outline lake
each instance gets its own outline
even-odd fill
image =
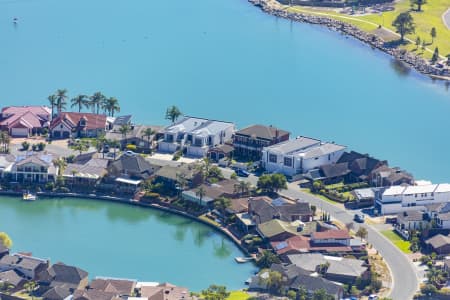
[[[411,70],[398,67],[390,57],[359,42],[318,26],[297,23],[267,15],[243,0],[193,0],[187,1],[119,0],[0,0],[0,104],[46,104],[47,96],[59,88],[67,88],[71,97],[80,93],[91,94],[98,90],[121,101],[122,113],[133,113],[135,122],[149,124],[167,124],[163,117],[166,107],[175,103],[185,114],[234,121],[240,127],[256,123],[271,124],[291,131],[293,136],[304,135],[335,142],[389,161],[392,166],[402,166],[418,178],[441,182],[450,181],[450,174],[444,166],[450,166],[448,129],[450,124],[450,94],[444,83],[432,80]],[[11,21],[18,17],[17,26]]]
[[[239,289],[244,287],[244,281],[256,272],[256,268],[252,263],[237,264],[233,258],[244,255],[229,239],[207,226],[179,216],[155,210],[123,204],[73,198],[55,199],[40,199],[34,202],[25,202],[17,198],[0,196],[0,230],[8,233],[13,241],[13,251],[32,252],[34,256],[51,259],[52,264],[59,261],[77,266],[89,272],[90,278],[101,276],[135,279],[143,281],[170,282],[177,285],[185,286],[194,291],[200,291],[212,283],[225,285],[230,289]]]

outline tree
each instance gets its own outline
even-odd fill
[[[67,162],[62,158],[57,158],[59,159],[55,159],[53,162],[56,167],[58,167],[58,176],[62,176],[66,167],[67,167]]]
[[[22,149],[23,151],[27,151],[29,149],[30,145],[30,143],[26,141],[24,141],[20,144],[22,145]]]
[[[307,289],[303,286],[300,286],[298,290],[297,295],[298,300],[307,300],[308,298],[308,293]]]
[[[131,130],[131,126],[128,124],[123,124],[119,129],[119,131],[122,135],[123,140],[126,145],[127,135]]]
[[[201,293],[201,299],[208,300],[224,300],[228,298],[230,294],[227,290],[225,286],[215,285],[210,285],[207,290],[202,290]]]
[[[268,271],[268,275],[267,277],[262,279],[262,283],[266,286],[269,292],[273,294],[280,294],[282,289],[283,283],[282,273],[275,271]]]
[[[432,284],[427,284],[421,288],[421,293],[427,296],[432,296],[438,292],[437,288]]]
[[[35,290],[37,285],[36,282],[32,281],[30,281],[24,284],[24,286],[25,290],[31,295],[34,291]],[[34,299],[33,295],[32,298],[33,299]]]
[[[447,54],[446,59],[447,57],[447,61],[446,63],[449,67],[450,65],[450,54]]]
[[[439,52],[438,47],[436,47],[433,53],[433,55],[431,59],[432,64],[433,63],[436,63],[439,58]]]
[[[422,5],[426,4],[427,2],[427,0],[410,0],[411,7],[412,6],[417,5],[417,11],[419,11],[420,13]]]
[[[275,192],[277,192],[281,189],[287,189],[287,181],[285,175],[277,173],[271,175],[272,187]]]
[[[75,98],[71,99],[71,108],[78,107],[78,112],[81,112],[82,108],[88,103],[88,97],[85,95],[79,94],[81,95],[76,96]]]
[[[409,12],[404,12],[399,14],[393,22],[392,25],[396,28],[396,32],[400,34],[402,43],[404,40],[404,36],[407,34],[414,33],[415,31],[415,24],[413,18]]]
[[[7,131],[0,131],[0,152],[3,153],[9,153],[9,148],[10,140],[11,140],[9,135]]]
[[[93,113],[99,114],[101,108],[106,98],[101,92],[96,92],[91,96],[90,97],[89,105],[92,109]]]
[[[416,49],[420,49],[419,48],[421,44],[421,40],[419,36],[417,36],[416,41],[415,45],[416,43]]]
[[[257,187],[262,190],[266,192],[277,192],[281,189],[286,189],[287,187],[287,182],[286,177],[282,174],[265,174],[261,176],[260,176],[257,183]]]
[[[58,89],[55,94],[56,98],[56,104],[58,115],[66,108],[67,102],[67,89]]]
[[[87,151],[89,149],[89,145],[87,141],[80,141],[71,147],[74,149],[72,150],[79,151],[80,156],[83,153],[81,152]]]
[[[276,263],[280,263],[280,260],[277,255],[276,255],[272,252],[268,250],[263,250],[261,257],[258,259],[257,264],[260,268],[269,268],[272,264]]]
[[[171,106],[166,110],[166,114],[165,118],[173,123],[182,115],[182,112],[175,106]]]
[[[231,205],[231,201],[229,198],[221,196],[222,197],[217,198],[214,203],[214,207],[221,213],[222,217],[225,217],[226,209],[230,207]]]
[[[109,116],[114,117],[115,112],[120,112],[120,108],[119,104],[118,99],[114,97],[109,97],[111,98],[104,99],[103,108],[106,112],[107,111]]]
[[[271,176],[267,174],[263,174],[265,175],[260,176],[257,182],[257,188],[262,190],[264,192],[270,192],[272,189]]]
[[[143,137],[146,137],[148,142],[149,148],[150,149],[152,149],[152,146],[150,140],[152,136],[156,133],[152,128],[149,127],[145,129],[143,133]]]
[[[360,237],[362,239],[366,239],[368,235],[368,232],[366,228],[361,226],[360,226],[358,230],[355,235],[358,237]]]
[[[313,294],[312,300],[333,300],[334,298],[335,297],[327,293],[325,289],[321,288],[322,289],[315,290]]]
[[[47,98],[51,107],[51,118],[53,118],[54,114],[54,107],[55,107],[57,103],[57,99],[55,94],[51,94],[53,95],[48,96],[48,98]]]
[[[436,38],[437,34],[436,28],[435,27],[431,27],[433,28],[431,29],[430,34],[432,38],[432,43],[434,43],[434,39]]]
[[[0,243],[2,243],[5,248],[11,249],[13,244],[11,239],[8,234],[7,234],[4,232],[0,232]]]
[[[234,186],[235,192],[242,194],[240,195],[242,196],[246,194],[250,191],[251,185],[249,182],[242,180],[235,184]]]
[[[196,194],[196,195],[199,199],[200,204],[199,202],[200,206],[203,199],[203,198],[206,194],[206,193],[205,189],[201,186],[197,189]]]

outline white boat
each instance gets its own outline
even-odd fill
[[[37,196],[31,193],[27,192],[23,194],[23,200],[26,201],[35,201],[37,198]]]
[[[250,261],[254,259],[253,257],[235,257],[236,262],[241,263],[245,263]]]

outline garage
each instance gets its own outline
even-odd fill
[[[28,128],[11,128],[11,136],[16,137],[28,137]]]

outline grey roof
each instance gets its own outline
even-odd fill
[[[302,151],[308,148],[316,145],[320,145],[320,140],[310,138],[306,137],[298,137],[298,138],[284,142],[271,146],[264,148],[267,150],[271,152],[279,152],[285,154],[293,154],[297,152]]]
[[[78,285],[82,280],[88,276],[87,272],[79,268],[72,266],[66,265],[62,263],[56,263],[46,270],[42,275],[44,281],[52,282],[63,283]]]
[[[193,130],[192,133],[196,135],[202,135],[204,136],[215,135],[229,128],[230,127],[234,127],[234,124],[230,122],[217,121],[213,120],[208,120]]]
[[[440,234],[438,234],[426,240],[425,243],[430,245],[435,249],[439,248],[446,245],[450,244],[450,237]]]
[[[288,255],[288,259],[291,263],[311,272],[315,272],[318,265],[325,264],[327,261],[322,254],[318,253],[306,253],[304,254],[300,254]]]
[[[424,212],[423,212],[420,210],[409,210],[411,211],[406,211],[402,212],[397,215],[397,220],[398,218],[399,222],[406,222],[423,221],[425,216]]]
[[[0,282],[6,282],[11,284],[15,286],[16,287],[24,283],[26,280],[17,273],[16,271],[12,270],[7,270],[9,271],[1,272],[0,273]]]
[[[358,199],[372,199],[375,197],[375,193],[373,189],[371,188],[366,188],[362,189],[359,189],[353,190],[353,192]]]
[[[86,290],[75,290],[74,294],[73,295],[73,300],[110,300],[115,299],[117,295],[116,293],[108,292],[103,291],[94,289],[90,289]]]
[[[324,143],[319,146],[310,148],[304,152],[303,157],[304,158],[306,159],[318,157],[330,154],[339,151],[343,150],[347,147],[331,143]]]
[[[101,159],[94,159],[96,158],[90,160],[84,164],[68,164],[64,171],[63,176],[67,177],[71,177],[74,175],[79,178],[92,178],[97,179],[104,176],[106,173],[106,168],[109,160]]]
[[[68,285],[56,285],[45,292],[41,297],[45,300],[63,300],[67,298],[72,293],[71,291],[72,287]]]
[[[350,171],[348,167],[348,163],[338,163],[336,164],[330,164],[321,166],[320,169],[323,175],[323,177],[327,178],[331,178],[343,176],[347,175]]]
[[[294,204],[273,205],[271,198],[258,197],[260,198],[249,198],[249,211],[253,217],[256,224],[264,223],[273,219],[276,217],[283,221],[292,222],[292,216],[307,216],[312,214],[311,207],[310,209],[309,203],[303,202],[298,202]]]
[[[119,126],[127,124],[129,124],[131,121],[132,116],[130,115],[122,115],[124,116],[120,116],[116,117],[113,123],[113,126]]]
[[[301,274],[306,275],[308,275],[312,273],[300,267],[293,264],[286,265],[282,264],[272,264],[270,268],[273,271],[279,272],[289,280],[291,280]]]
[[[189,132],[194,130],[200,126],[202,124],[208,121],[207,119],[192,117],[184,117],[184,118],[179,121],[178,121],[173,124],[166,127],[164,131],[167,132],[174,132],[172,133],[181,132]]]
[[[295,281],[291,283],[290,288],[295,289],[299,289],[300,287],[304,287],[309,291],[313,291],[321,289],[325,289],[327,293],[336,296],[341,295],[343,287],[338,284],[318,276],[319,277],[308,275],[298,275],[295,280]]]
[[[278,137],[283,136],[290,133],[288,131],[282,130],[272,126],[257,125],[254,125],[247,127],[238,131],[234,134],[239,135],[247,136],[252,138],[261,139],[272,141],[272,140],[277,138]]]
[[[51,163],[36,155],[30,155],[32,156],[22,157],[18,157],[16,161],[16,165],[19,166],[29,163],[32,163],[37,165],[46,167],[50,166]]]
[[[158,167],[152,165],[141,156],[136,154],[135,155],[131,155],[123,154],[119,159],[115,161],[111,164],[111,168],[116,170],[117,172],[124,173],[130,173],[139,174],[138,176],[145,179],[154,173]]]
[[[440,213],[438,214],[438,218],[443,221],[449,221],[450,219],[450,212],[445,212],[447,213]]]
[[[0,260],[0,265],[14,265],[18,262],[20,258],[18,256],[12,255],[4,255]]]
[[[178,179],[176,175],[183,175],[189,180],[193,178],[194,174],[198,173],[198,171],[195,166],[196,165],[190,164],[181,164],[181,165],[177,167],[168,165],[162,167],[158,170],[155,173],[156,176],[175,181],[176,180]]]
[[[134,125],[131,127],[131,131],[127,133],[126,138],[128,140],[133,138],[144,139],[146,142],[148,137],[144,136],[145,129],[151,128],[155,133],[155,134],[160,132],[163,130],[163,126],[144,125]],[[106,133],[105,138],[108,140],[113,140],[120,141],[124,140],[124,134],[120,133],[118,128],[120,128],[120,127],[114,127],[113,130]]]

